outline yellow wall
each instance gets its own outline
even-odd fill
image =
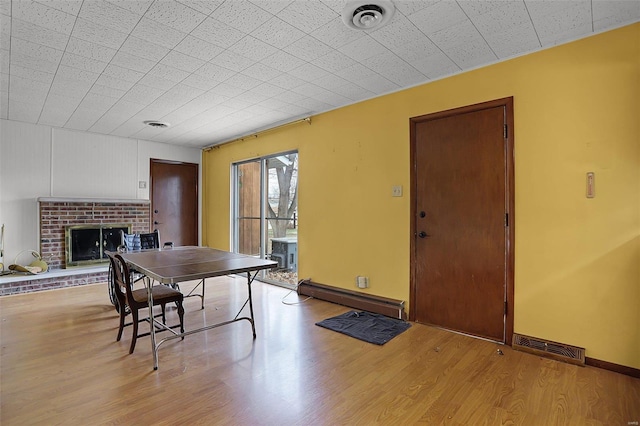
[[[448,109],[510,96],[514,97],[515,129],[515,332],[584,347],[589,357],[640,369],[640,81],[640,23],[313,117],[313,124],[299,124],[204,153],[204,244],[229,249],[230,164],[235,161],[298,148],[300,163],[299,194],[299,277],[353,290],[355,275],[370,276],[370,293],[409,301],[410,247],[409,118]],[[585,180],[588,171],[596,173],[596,199],[585,198]],[[392,185],[403,185],[404,197],[391,198]]]

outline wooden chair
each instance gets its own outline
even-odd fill
[[[135,348],[137,338],[149,335],[149,332],[138,334],[138,325],[140,321],[153,321],[149,318],[139,319],[138,313],[139,309],[148,308],[148,292],[147,288],[143,288],[134,290],[131,281],[131,275],[127,264],[119,254],[113,255],[109,254],[109,258],[112,266],[115,291],[119,306],[120,322],[117,341],[120,341],[125,326],[133,325],[133,331],[131,344],[129,353],[132,354]],[[170,287],[163,285],[151,286],[154,306],[160,305],[162,309],[161,313],[153,316],[155,317],[162,316],[162,323],[166,324],[165,310],[166,304],[176,302],[180,323],[167,328],[175,328],[179,327],[182,334],[184,331],[184,314],[183,301],[184,297],[182,293]],[[128,306],[132,316],[132,322],[125,325],[125,318],[127,314],[125,306]],[[164,331],[167,329],[163,328],[156,331]]]

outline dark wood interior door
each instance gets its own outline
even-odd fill
[[[160,231],[161,243],[172,242],[176,246],[198,245],[198,165],[193,163],[185,163],[151,159],[150,173],[151,177],[151,227]]]
[[[510,269],[508,218],[510,199],[509,194],[508,145],[506,135],[506,106],[498,105],[475,106],[411,119],[413,175],[412,229],[414,236],[412,247],[412,285],[411,316],[415,321],[438,326],[502,342],[506,341],[506,309],[508,296],[507,279]]]

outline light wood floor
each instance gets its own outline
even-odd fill
[[[381,348],[313,325],[319,320],[345,312],[348,308],[312,299],[296,306],[280,303],[288,290],[255,282],[253,286],[258,336],[254,342],[248,321],[236,323],[167,343],[160,348],[159,371],[153,371],[149,338],[140,338],[134,355],[128,355],[131,327],[126,328],[122,341],[116,343],[118,316],[108,300],[105,284],[0,298],[1,327],[0,418],[1,425],[130,425],[135,424],[272,425],[425,424],[478,425],[482,424],[565,425],[628,425],[640,422],[640,380],[594,367],[580,367],[541,358],[491,343],[417,324]],[[220,278],[208,283],[205,311],[200,310],[198,298],[186,300],[186,327],[194,327],[205,321],[228,319],[242,303],[247,289],[243,279]],[[294,292],[285,299],[293,303],[299,299]],[[167,314],[170,322],[177,317],[174,308]]]

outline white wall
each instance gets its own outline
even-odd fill
[[[141,140],[101,135],[5,120],[0,119],[0,225],[5,224],[5,250],[3,262],[6,268],[23,249],[39,250],[37,198],[42,197],[94,198],[119,199],[149,199],[150,158],[187,162],[201,164],[201,150]],[[145,181],[147,188],[139,189],[139,181]]]

